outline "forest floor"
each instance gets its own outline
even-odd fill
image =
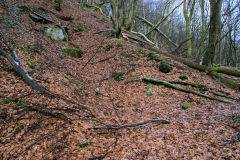
[[[81,9],[75,1],[64,1],[64,9],[60,12],[55,11],[53,3],[47,0],[29,1],[23,3],[19,1],[8,0],[8,7],[1,5],[0,10],[1,17],[11,16],[17,20],[19,27],[12,29],[0,24],[0,30],[14,45],[24,68],[29,69],[28,58],[18,46],[24,46],[28,52],[35,66],[42,66],[30,74],[38,83],[48,90],[49,94],[39,94],[26,84],[15,72],[6,58],[0,55],[0,159],[135,159],[200,159],[240,159],[240,144],[238,134],[240,130],[240,110],[239,106],[223,103],[172,89],[159,85],[144,84],[141,79],[145,77],[149,77],[164,80],[179,80],[180,75],[186,75],[189,82],[205,85],[212,89],[204,93],[212,95],[211,91],[224,91],[235,97],[240,97],[239,91],[232,89],[203,73],[156,53],[160,60],[166,60],[174,67],[170,73],[161,73],[158,68],[159,62],[151,61],[148,56],[149,51],[139,46],[139,44],[131,40],[123,41],[113,38],[106,32],[94,34],[98,31],[111,28],[111,23],[96,12],[86,9]],[[32,21],[28,14],[22,13],[17,14],[13,12],[15,4],[39,7],[40,6],[56,14],[75,17],[73,21],[64,21],[59,19],[53,14],[47,14],[56,24],[39,24]],[[53,27],[57,24],[68,26],[70,46],[65,42],[52,41],[42,30],[46,27]],[[132,128],[112,129],[88,129],[91,127],[137,123],[142,121],[157,118],[170,120],[171,124],[164,124],[150,123]],[[78,47],[83,51],[83,57],[75,58],[64,54],[58,57],[56,51],[61,54],[60,47]],[[74,25],[78,23],[82,24],[87,28],[81,32],[74,32]],[[184,101],[192,104],[192,108],[186,109],[181,108]],[[18,34],[17,35],[8,33],[5,28]],[[152,95],[147,93],[152,87]],[[1,48],[6,48],[0,41]]]

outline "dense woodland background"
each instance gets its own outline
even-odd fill
[[[117,6],[119,14],[118,20],[125,25],[125,29],[130,29],[127,23],[130,23],[129,20],[123,20],[130,18],[134,17],[132,29],[145,35],[161,49],[167,52],[173,52],[175,47],[185,43],[173,54],[187,56],[196,58],[199,63],[207,51],[209,40],[210,19],[211,3],[213,8],[214,3],[218,4],[220,8],[218,22],[216,43],[215,54],[213,62],[216,65],[239,66],[240,61],[239,60],[240,53],[239,49],[240,45],[240,23],[239,25],[240,17],[240,0],[222,0],[224,1],[216,0],[211,1],[205,0],[177,0],[179,1],[171,0],[112,0],[114,1],[106,0],[88,1],[85,1],[86,5],[101,7],[103,13],[108,16],[112,16],[112,12],[110,3],[114,3],[113,8]],[[155,30],[152,30],[151,26],[156,24],[158,24]],[[131,13],[135,11],[135,16]],[[211,10],[216,11],[216,8]]]

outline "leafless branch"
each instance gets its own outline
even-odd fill
[[[120,125],[113,125],[109,126],[97,127],[92,127],[88,128],[89,130],[92,129],[119,129],[126,128],[135,127],[149,123],[153,123],[164,124],[170,124],[171,122],[165,119],[151,119],[149,120],[144,121],[137,123],[128,124]]]

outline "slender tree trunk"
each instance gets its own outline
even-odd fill
[[[131,31],[133,27],[134,21],[135,16],[137,7],[137,1],[139,0],[132,0],[131,9],[128,19],[126,24],[125,29]]]
[[[209,38],[208,47],[206,52],[204,56],[203,63],[203,65],[210,66],[214,65],[213,64],[213,60],[214,60],[216,46],[217,38],[221,28],[221,16],[222,0],[209,0],[210,2],[210,21]]]
[[[184,0],[183,3],[183,12],[186,24],[186,39],[188,39],[187,44],[187,56],[191,56],[192,49],[191,36],[191,22],[194,9],[195,5],[195,0],[193,0],[193,1],[191,6],[189,16],[188,13],[187,0]]]
[[[205,6],[204,8],[205,4],[205,0],[201,0],[200,4],[201,12],[201,26],[202,24],[201,29],[201,35],[200,44],[199,48],[197,52],[197,57],[200,57],[203,53],[204,49],[205,33],[205,24],[206,26],[205,21],[205,14],[204,16]]]

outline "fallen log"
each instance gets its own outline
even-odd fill
[[[228,69],[220,67],[209,67],[202,65],[200,65],[194,62],[178,57],[175,56],[170,54],[165,53],[160,50],[156,48],[152,47],[153,48],[147,48],[151,51],[153,51],[168,57],[172,59],[182,63],[186,65],[191,68],[196,69],[200,71],[205,72],[208,74],[218,78],[221,81],[231,86],[232,87],[237,89],[240,90],[240,84],[237,83],[233,81],[218,74],[219,73],[223,73],[228,75],[235,76],[239,77],[240,73],[239,71],[235,70]]]
[[[154,84],[161,84],[167,86],[167,87],[175,89],[183,92],[190,93],[200,96],[213,100],[216,100],[222,102],[236,105],[240,105],[240,104],[238,104],[234,102],[223,99],[222,99],[215,97],[209,96],[211,95],[204,94],[200,92],[193,90],[188,89],[175,85],[174,85],[167,81],[158,79],[150,78],[144,78],[142,79],[144,82],[148,82]]]

